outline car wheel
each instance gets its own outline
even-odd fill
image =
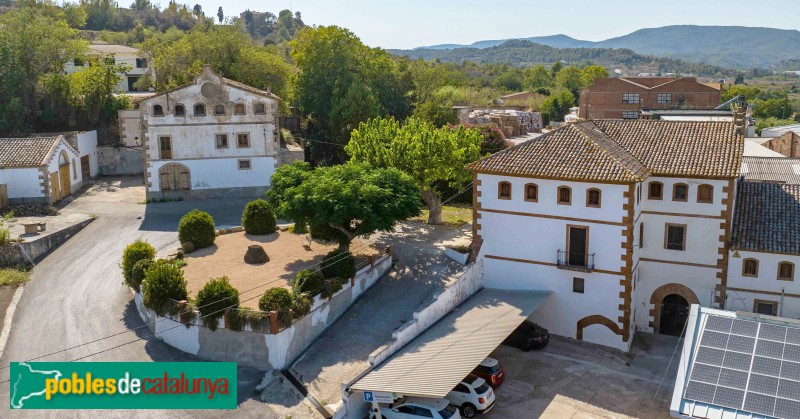
[[[521,351],[527,352],[531,350],[532,348],[532,344],[527,340],[520,343],[519,347]]]
[[[475,416],[477,412],[476,408],[473,405],[469,404],[464,404],[461,409],[462,411],[462,415],[467,418],[471,418]]]

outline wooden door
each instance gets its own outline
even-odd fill
[[[4,207],[8,206],[8,198],[7,185],[5,184],[0,184],[0,207]]]
[[[80,161],[81,167],[82,181],[86,181],[90,179],[90,160],[88,155],[86,155],[81,157]]]
[[[159,168],[159,179],[161,191],[173,191],[190,190],[190,174],[189,170],[186,166],[178,164],[169,164]]]
[[[587,266],[587,251],[588,229],[584,227],[569,227],[568,246],[569,257],[568,258],[568,263],[573,266]]]
[[[159,137],[160,155],[160,159],[172,159],[171,146],[171,137]]]
[[[58,202],[60,199],[60,193],[59,172],[54,172],[50,174],[51,202],[52,203]]]
[[[66,164],[59,167],[60,187],[60,199],[70,195],[71,191],[70,165]]]

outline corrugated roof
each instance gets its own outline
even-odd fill
[[[759,140],[746,139],[744,147],[743,156],[756,157],[768,157],[781,158],[786,157],[781,154],[766,147],[759,143]]]
[[[794,184],[783,184],[764,182],[738,181],[733,224],[732,249],[787,254],[800,255],[800,196],[800,185]]]
[[[794,184],[800,184],[800,158],[761,157],[745,156],[743,159],[741,174],[748,180],[755,180]]]
[[[388,392],[411,396],[442,398],[486,357],[550,295],[550,291],[516,291],[483,289],[390,358],[351,386],[351,390]]]
[[[499,152],[469,165],[469,169],[480,172],[530,177],[616,183],[631,183],[640,181],[650,175],[709,178],[732,178],[739,175],[744,139],[736,133],[734,125],[728,122],[704,122],[637,120],[595,120],[565,125],[536,139]]]
[[[15,167],[37,167],[46,163],[59,141],[61,136],[54,136],[52,137],[24,138],[0,138],[0,168]]]

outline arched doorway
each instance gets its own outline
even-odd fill
[[[678,336],[682,335],[684,328],[689,315],[689,303],[685,298],[677,294],[669,294],[662,300],[660,317],[659,332],[667,335]]]
[[[69,157],[63,149],[59,155],[59,167],[58,174],[51,174],[51,182],[55,183],[51,186],[52,192],[52,201],[54,202],[59,201],[65,197],[69,196],[71,193],[71,178]]]
[[[187,191],[191,189],[190,174],[189,168],[182,164],[174,163],[163,165],[159,170],[159,183],[161,192],[183,191]]]

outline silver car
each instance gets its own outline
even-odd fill
[[[458,409],[452,405],[445,399],[430,399],[414,397],[407,397],[396,402],[390,407],[381,407],[380,412],[382,417],[388,419],[418,419],[422,418],[431,419],[461,419]],[[373,419],[377,417],[376,412],[370,411],[370,418]]]
[[[479,413],[484,413],[488,411],[494,406],[495,400],[495,395],[492,389],[483,378],[470,374],[455,387],[445,398],[453,405],[459,407],[463,416],[470,419]]]

